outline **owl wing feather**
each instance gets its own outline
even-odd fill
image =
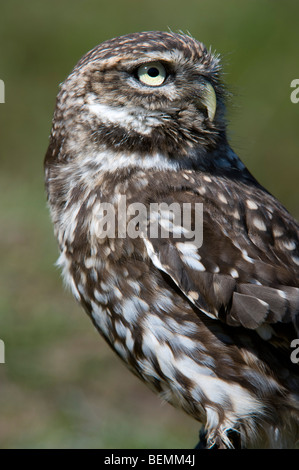
[[[244,184],[223,178],[208,178],[208,183],[197,173],[189,177],[189,182],[176,183],[174,188],[163,193],[163,202],[170,206],[173,202],[179,203],[181,208],[188,207],[191,214],[191,224],[187,229],[183,223],[176,225],[172,214],[168,214],[165,208],[157,216],[160,226],[168,228],[169,236],[147,237],[145,241],[148,254],[155,266],[166,273],[175,283],[181,291],[200,311],[213,318],[221,320],[232,326],[240,326],[250,329],[256,329],[266,324],[292,323],[299,332],[299,232],[297,223],[276,199],[260,187]],[[190,237],[195,229],[202,230],[202,245],[198,246]],[[200,227],[196,226],[199,220],[196,203],[203,203],[203,208]]]

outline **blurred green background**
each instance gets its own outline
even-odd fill
[[[196,445],[198,423],[164,404],[127,370],[96,333],[89,320],[62,285],[60,274],[54,265],[58,253],[47,211],[43,182],[43,158],[46,151],[58,84],[63,81],[82,54],[104,40],[118,35],[141,30],[160,30],[187,31],[223,56],[225,79],[234,95],[228,114],[230,141],[258,180],[280,199],[295,217],[299,218],[299,160],[298,155],[299,133],[299,106],[290,102],[290,82],[299,76],[298,44],[299,40],[299,2],[268,0],[160,0],[62,1],[13,0],[0,3],[0,79],[4,80],[6,88],[6,104],[0,104],[0,156],[1,162],[0,185],[0,253],[1,257],[0,290],[0,337],[6,344],[6,364],[0,364],[0,448],[187,448]]]

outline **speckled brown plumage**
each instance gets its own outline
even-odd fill
[[[299,283],[299,226],[287,210],[255,180],[229,146],[226,137],[225,112],[225,90],[221,82],[219,60],[200,43],[188,35],[146,31],[103,42],[83,57],[62,85],[58,96],[49,146],[45,161],[46,183],[50,210],[61,254],[59,260],[65,280],[104,338],[134,373],[165,400],[183,409],[204,425],[207,447],[230,447],[237,444],[231,437],[234,430],[239,434],[239,447],[297,447],[299,437],[299,369],[290,359],[292,340],[298,337]],[[135,238],[125,234],[115,237],[103,236],[103,205],[108,203],[114,209],[116,226],[129,206],[140,204],[149,211],[141,234]],[[203,244],[197,246],[182,225],[176,224],[169,211],[157,209],[155,213],[149,213],[153,203],[191,207],[191,226],[196,226],[196,204],[203,204],[202,223]],[[140,67],[159,62],[166,77],[160,86],[145,84],[140,78]],[[169,227],[169,237],[152,236],[150,229],[153,217],[160,227]],[[136,213],[130,213],[128,219],[133,223]]]

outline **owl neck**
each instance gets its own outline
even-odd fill
[[[52,137],[45,160],[45,168],[55,166],[60,160],[66,171],[68,166],[80,176],[86,175],[90,181],[97,177],[100,173],[111,172],[126,169],[135,168],[144,170],[177,171],[185,169],[221,175],[255,182],[255,180],[239,158],[229,145],[223,132],[222,138],[218,140],[217,145],[205,147],[199,143],[177,148],[161,148],[156,146],[152,148],[137,147],[132,149],[119,148],[115,145],[104,143],[99,140],[84,139],[78,140],[76,135],[63,139],[56,135]]]

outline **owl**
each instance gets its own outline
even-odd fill
[[[259,184],[231,148],[226,135],[226,89],[222,82],[220,59],[201,43],[188,35],[155,31],[131,34],[105,41],[83,56],[61,86],[57,99],[49,145],[45,160],[45,173],[48,202],[60,253],[58,262],[65,281],[101,335],[131,371],[164,400],[183,410],[201,424],[199,448],[292,448],[299,445],[299,367],[292,359],[292,344],[298,337],[299,319],[299,225],[278,200]]]

